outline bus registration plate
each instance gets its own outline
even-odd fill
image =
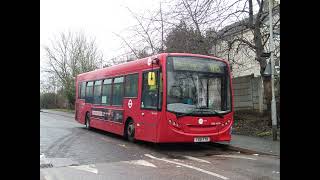
[[[194,142],[209,142],[210,141],[210,137],[195,137],[194,140]]]

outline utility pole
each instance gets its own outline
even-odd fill
[[[276,102],[275,98],[274,81],[274,56],[274,49],[273,30],[273,23],[272,19],[273,17],[272,13],[273,5],[273,0],[269,0],[269,19],[270,27],[269,25],[270,36],[269,40],[270,50],[271,71],[271,84],[272,92],[271,109],[272,127],[273,140],[276,141],[277,139],[277,121]]]

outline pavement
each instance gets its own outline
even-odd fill
[[[222,144],[226,144],[230,146],[230,148],[235,150],[242,151],[248,151],[263,154],[267,154],[276,156],[280,156],[280,141],[273,141],[272,139],[268,139],[256,137],[253,137],[241,135],[232,134],[232,139],[230,143],[220,143]],[[74,118],[74,113],[56,111],[50,110],[42,110],[42,112],[46,113],[50,113]]]
[[[239,149],[239,150],[243,149],[244,150],[248,150],[263,154],[268,154],[278,156],[280,156],[280,141],[274,141],[271,139],[267,139],[256,137],[252,137],[241,135],[234,135],[233,133],[232,137],[232,141],[229,144],[229,146],[233,147],[235,149]]]

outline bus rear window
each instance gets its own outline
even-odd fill
[[[82,99],[85,99],[85,96],[86,84],[85,82],[81,82],[80,98]]]

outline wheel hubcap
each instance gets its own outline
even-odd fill
[[[132,122],[130,125],[129,123],[128,130],[128,134],[129,136],[133,136],[134,131],[134,127]]]
[[[89,127],[89,117],[87,115],[86,122],[86,127]]]

